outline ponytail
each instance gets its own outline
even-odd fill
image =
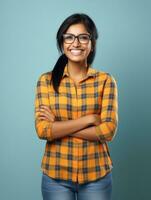
[[[57,94],[58,93],[59,95],[58,89],[63,75],[64,69],[68,61],[68,60],[65,54],[62,54],[57,61],[52,71],[52,75],[51,80],[53,87]]]

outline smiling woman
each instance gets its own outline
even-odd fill
[[[89,15],[77,13],[70,16],[62,23],[57,33],[57,43],[59,51],[62,53],[55,65],[52,71],[44,73],[41,75],[37,83],[37,89],[35,101],[35,127],[39,138],[47,141],[41,166],[43,171],[42,178],[42,195],[44,200],[89,200],[110,200],[112,189],[112,162],[107,143],[113,139],[116,132],[118,119],[117,112],[118,108],[117,103],[117,88],[115,79],[108,73],[94,69],[91,66],[95,56],[96,50],[96,42],[98,35],[96,27]]]

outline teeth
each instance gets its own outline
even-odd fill
[[[82,50],[71,50],[71,53],[74,55],[80,55],[82,52]]]

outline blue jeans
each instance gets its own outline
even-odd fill
[[[111,200],[112,186],[112,172],[110,172],[104,177],[95,181],[83,184],[80,184],[69,181],[63,180],[58,180],[51,178],[43,173],[42,176],[41,188],[43,199],[44,200]]]

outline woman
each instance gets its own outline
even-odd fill
[[[62,24],[57,33],[57,42],[58,48],[62,54],[55,65],[52,71],[44,73],[40,76],[37,85],[35,104],[35,127],[39,138],[46,140],[45,152],[42,161],[42,182],[41,186],[43,198],[45,200],[110,200],[112,189],[112,162],[107,144],[107,142],[112,140],[116,132],[118,119],[117,114],[117,86],[114,78],[108,73],[94,69],[91,65],[94,59],[96,50],[96,42],[98,35],[96,27],[89,15],[76,13],[68,17]]]

